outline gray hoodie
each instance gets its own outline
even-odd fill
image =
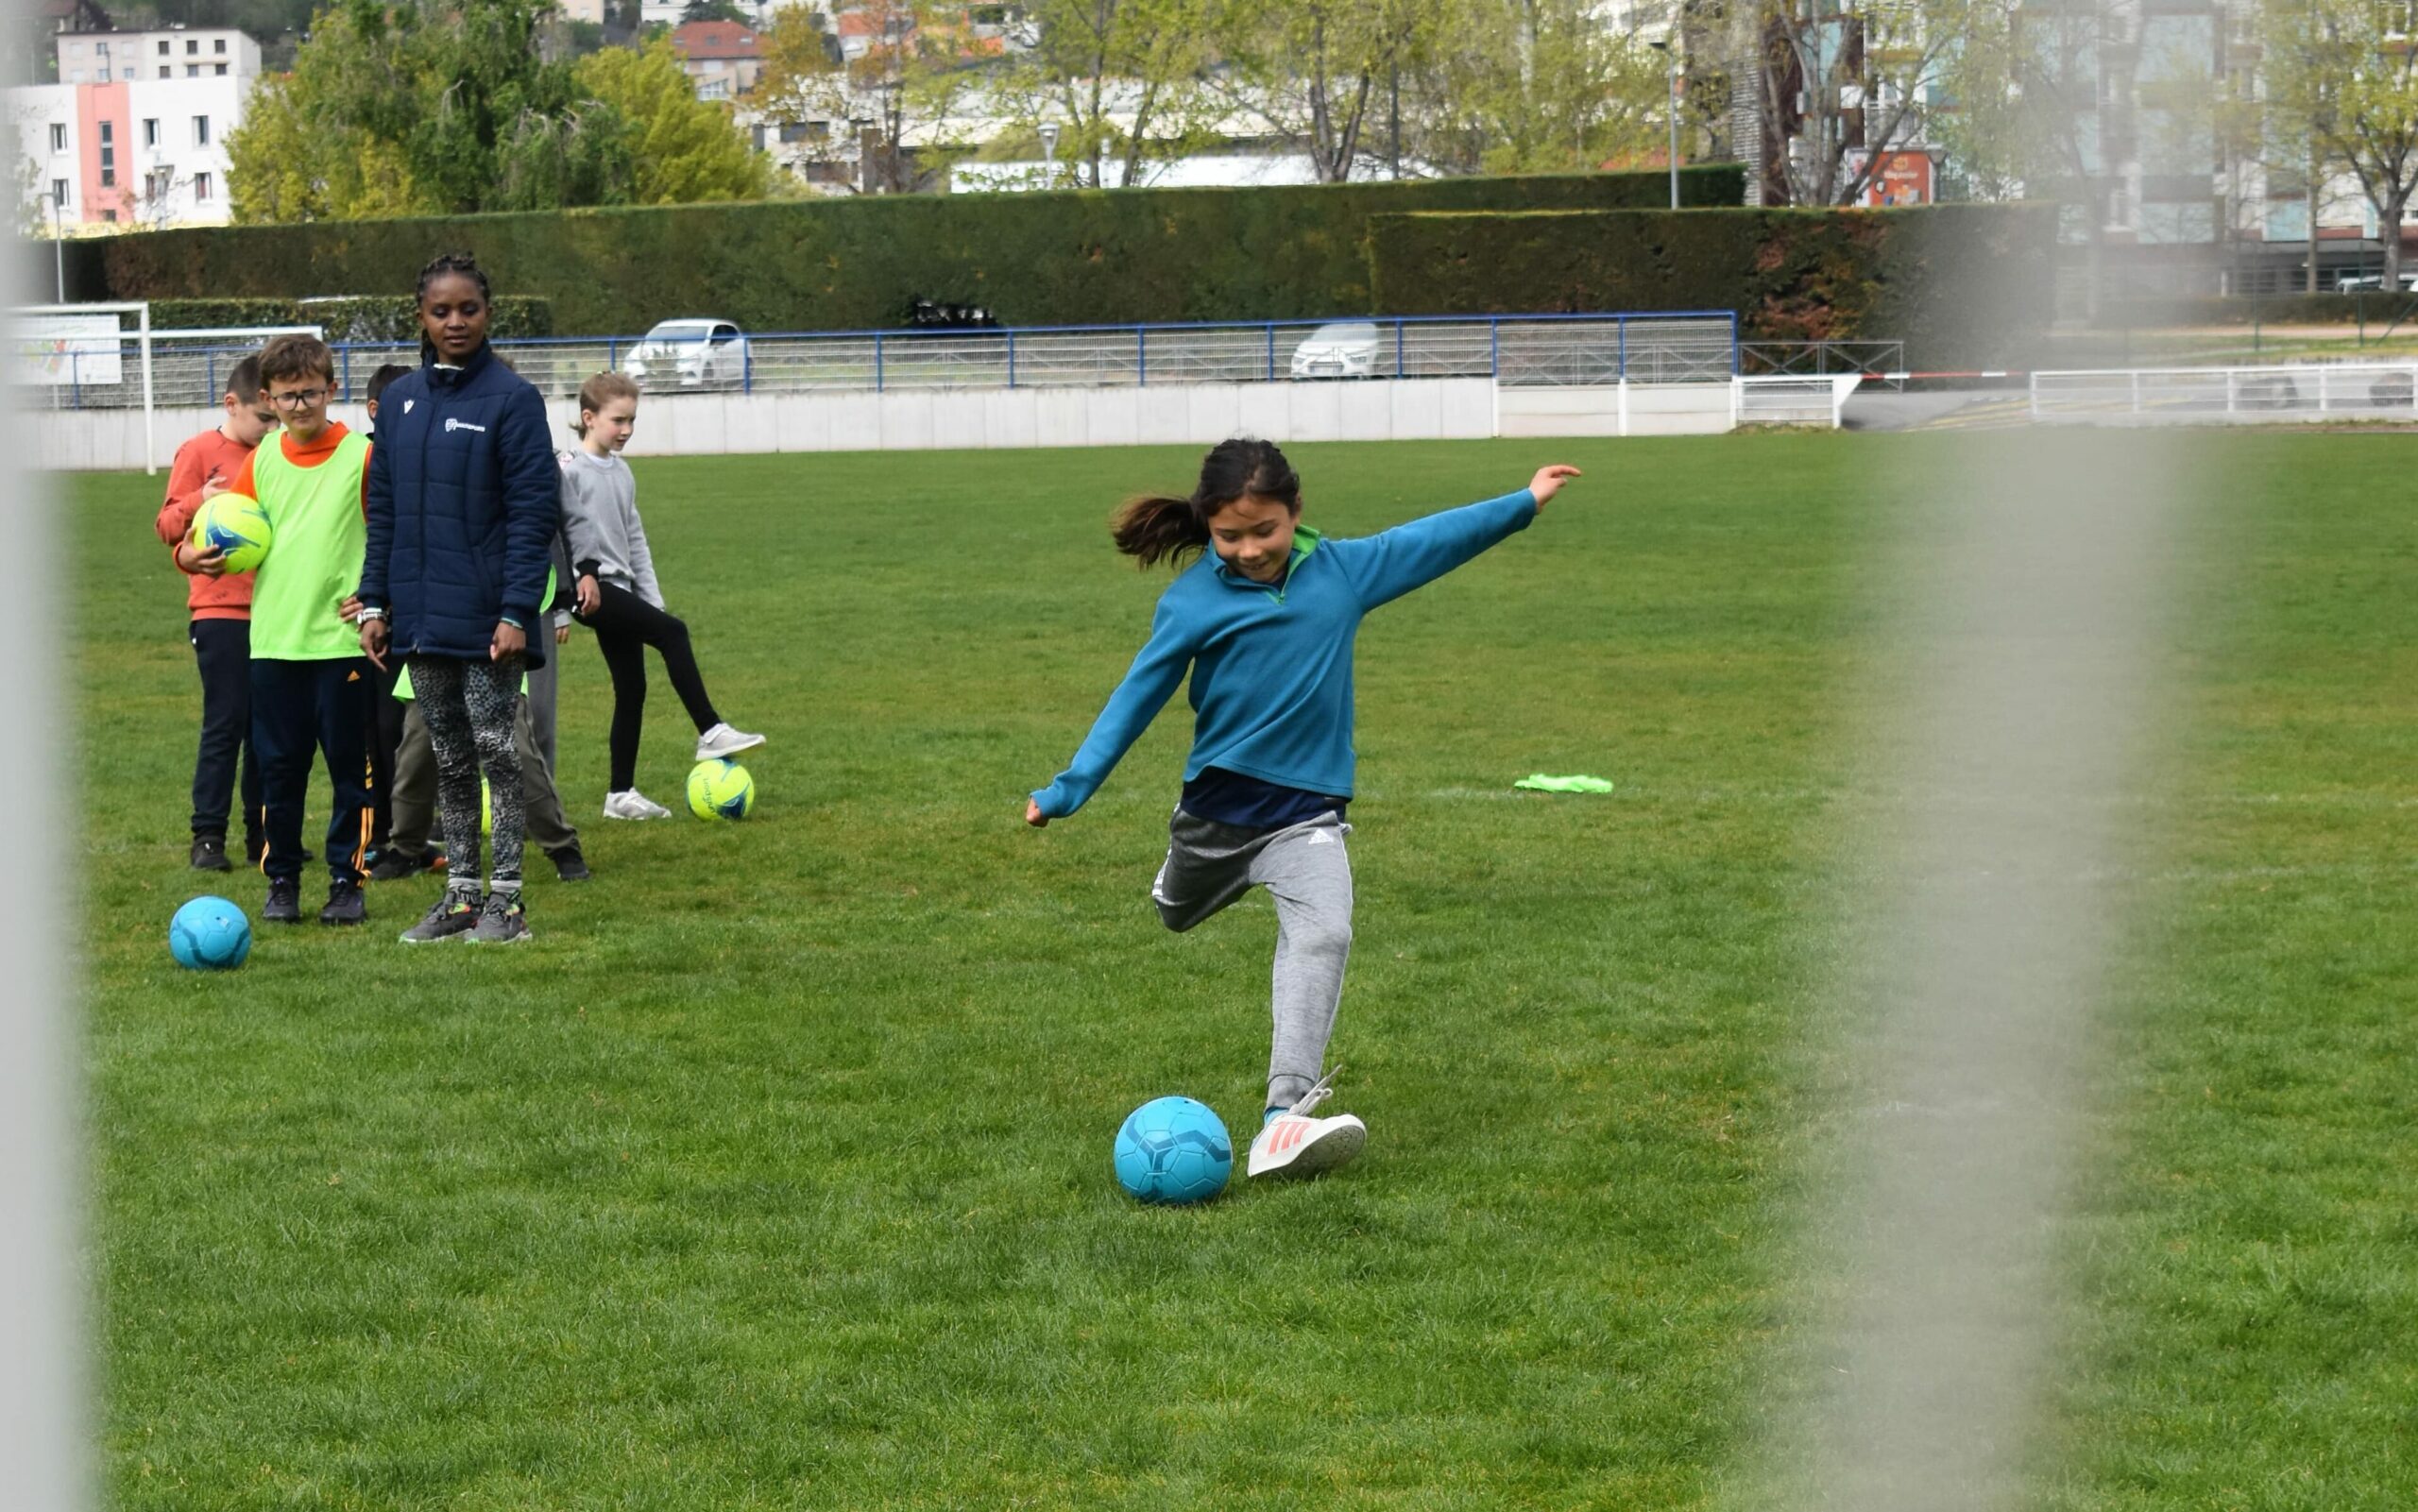
[[[665,608],[635,497],[635,479],[625,462],[617,454],[599,458],[582,447],[562,454],[561,526],[575,569],[633,591],[657,609]]]

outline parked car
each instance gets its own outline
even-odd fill
[[[1293,350],[1289,375],[1296,380],[1330,378],[1371,378],[1379,370],[1380,337],[1377,326],[1371,322],[1338,322],[1320,326]]]
[[[2338,281],[2338,293],[2382,292],[2386,286],[2383,275],[2355,275],[2345,274]],[[2418,272],[2405,272],[2399,276],[2398,289],[2402,292],[2418,291]]]
[[[622,366],[626,374],[644,387],[698,389],[740,386],[748,373],[747,339],[733,322],[707,318],[685,318],[661,321],[632,348]]]

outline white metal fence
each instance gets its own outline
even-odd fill
[[[2044,371],[2031,375],[2031,414],[2035,421],[2140,423],[2251,423],[2284,420],[2418,418],[2418,363],[2314,364],[2268,366]]]
[[[1729,312],[1356,320],[921,331],[916,331],[748,335],[712,349],[698,340],[646,361],[648,391],[797,392],[1100,386],[1367,379],[1489,378],[1515,386],[1728,382],[1738,369],[1736,320]],[[47,375],[20,395],[27,405],[66,409],[139,407],[144,403],[129,331],[113,349],[105,337],[49,354]],[[642,337],[499,341],[498,351],[549,398],[568,397],[597,371],[626,369]],[[258,345],[152,333],[153,401],[160,407],[214,405],[229,369]],[[381,365],[417,365],[417,345],[349,343],[335,346],[342,399],[357,401]]]
[[[1741,376],[1733,381],[1732,419],[1733,425],[1796,425],[1840,429],[1847,401],[1867,378],[1862,373],[1840,374]]]

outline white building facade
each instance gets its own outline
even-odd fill
[[[154,31],[67,32],[56,37],[58,78],[64,85],[208,78],[252,78],[262,71],[259,42],[235,28],[192,28],[177,26]]]
[[[225,76],[24,87],[0,92],[18,129],[18,180],[30,198],[19,220],[34,235],[227,223],[229,219],[227,138],[240,123],[252,79]]]

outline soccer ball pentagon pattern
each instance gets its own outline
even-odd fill
[[[195,970],[224,970],[240,966],[247,957],[252,938],[247,918],[237,905],[222,897],[208,895],[193,898],[173,915],[168,936],[173,955],[179,965]]]
[[[1148,1101],[1130,1114],[1115,1136],[1114,1163],[1117,1180],[1128,1194],[1146,1203],[1175,1205],[1201,1202],[1216,1197],[1227,1185],[1234,1161],[1233,1142],[1216,1112],[1189,1096],[1170,1096]]]
[[[270,549],[273,534],[270,522],[257,500],[229,492],[206,501],[195,516],[188,539],[200,552],[214,548],[225,553],[225,569],[230,573],[249,572],[259,567]]]
[[[690,811],[699,819],[734,821],[745,819],[752,810],[755,799],[755,787],[746,769],[726,757],[700,761],[692,770],[687,782],[687,797]]]

